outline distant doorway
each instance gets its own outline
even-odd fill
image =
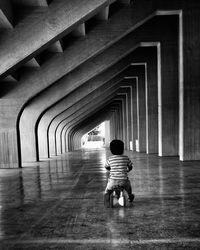
[[[102,123],[84,135],[83,136],[81,142],[82,148],[90,148],[94,149],[97,148],[101,148],[105,146],[105,122]]]

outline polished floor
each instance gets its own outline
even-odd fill
[[[82,249],[86,250],[95,249],[175,249],[200,249],[200,162],[188,162],[182,163],[175,157],[168,157],[160,158],[155,155],[150,155],[135,153],[127,153],[134,163],[134,169],[129,175],[136,198],[133,204],[126,207],[105,208],[103,202],[103,194],[106,183],[107,174],[103,166],[105,160],[109,153],[104,149],[86,150],[73,152],[35,165],[30,164],[21,169],[0,170],[0,249],[30,249],[40,250],[47,249],[73,249],[77,250]]]

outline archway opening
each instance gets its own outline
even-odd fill
[[[106,124],[107,123],[103,122],[96,127],[91,130],[82,136],[81,142],[82,148],[90,148],[92,149],[105,147],[105,136]]]

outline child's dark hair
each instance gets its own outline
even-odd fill
[[[115,139],[116,140],[112,140],[110,144],[110,150],[113,155],[119,155],[123,154],[124,150],[124,145],[123,141]]]

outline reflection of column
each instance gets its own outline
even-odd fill
[[[56,177],[58,183],[59,180],[59,175],[58,162],[59,161],[55,160],[55,164],[56,168],[55,167],[56,171]]]
[[[23,173],[21,170],[19,173],[19,188],[20,202],[22,206],[24,204],[24,200],[25,196],[24,189],[23,177]]]
[[[150,172],[149,159],[147,156],[146,160],[147,174],[146,172],[147,186],[148,192],[152,191],[151,190],[151,185],[150,176]]]
[[[3,220],[2,209],[2,205],[1,204],[3,204],[2,195],[1,189],[2,191],[1,181],[0,183],[0,221],[2,222]],[[1,223],[0,224],[0,230],[1,234],[0,235],[0,240],[4,231],[3,224],[4,223]]]
[[[50,189],[51,191],[53,187],[52,182],[51,170],[51,166],[49,160],[48,162],[48,170],[49,184]]]
[[[163,175],[162,160],[159,160],[159,167],[158,165],[159,169],[158,167],[159,175],[159,193],[160,197],[162,200],[163,201],[164,186],[163,182],[164,176]]]
[[[42,194],[41,182],[40,171],[40,166],[37,166],[37,171],[36,180],[38,191],[38,198],[40,198],[41,200]]]
[[[185,217],[185,188],[184,173],[184,169],[183,165],[180,164],[180,166],[178,166],[179,173],[179,177],[180,185],[179,191],[181,199],[181,204],[182,216],[181,221],[184,222],[185,222],[186,218]]]
[[[161,219],[160,223],[164,225],[165,223],[166,206],[166,204],[164,200],[164,185],[163,178],[164,180],[163,171],[163,165],[162,160],[161,158],[157,158],[158,160],[158,171],[159,181],[158,186],[159,184],[158,188],[159,190],[158,194],[160,199],[160,208],[161,216],[160,221]]]

